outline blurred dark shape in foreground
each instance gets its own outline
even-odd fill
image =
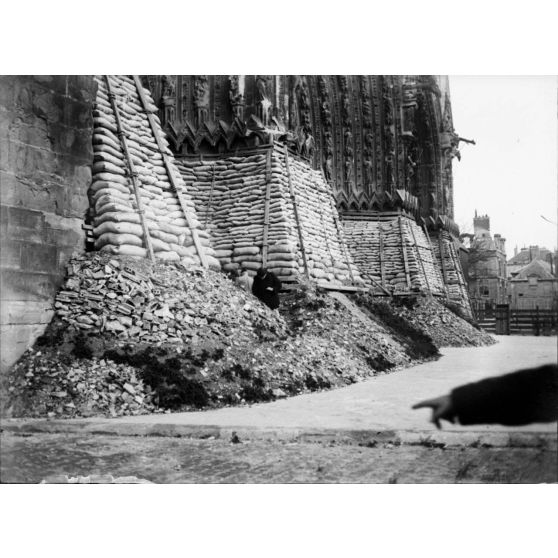
[[[533,423],[551,422],[558,419],[558,365],[551,364],[536,368],[526,369],[497,377],[489,378],[455,388],[447,395],[419,402],[411,408],[416,409],[426,407],[432,408],[432,422],[440,429],[440,419],[464,425],[479,424],[500,424],[510,426],[518,426]]]

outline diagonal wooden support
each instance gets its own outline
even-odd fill
[[[132,184],[140,218],[145,243],[150,260],[154,261],[154,255],[149,232],[141,199],[137,177],[137,173],[129,153],[125,132],[123,130],[120,114],[112,88],[109,75],[105,75],[104,77],[110,102],[114,113],[117,129],[117,133],[123,150]]]
[[[139,76],[134,75],[133,78],[141,103],[149,122],[152,132],[157,144],[157,146],[162,157],[166,172],[173,190],[176,195],[188,226],[191,232],[196,251],[204,268],[208,268],[209,266],[207,259],[199,238],[197,230],[194,226],[192,219],[187,209],[186,204],[178,187],[176,179],[172,171],[171,164],[160,136],[161,132],[152,114],[148,109],[148,104]]]

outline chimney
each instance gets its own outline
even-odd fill
[[[517,256],[518,252],[518,248],[516,244],[514,250],[514,256]]]

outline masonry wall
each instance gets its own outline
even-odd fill
[[[542,310],[557,310],[558,298],[558,281],[549,279],[539,279],[529,282],[529,279],[519,280],[518,279],[509,281],[508,287],[510,298],[510,304],[512,309],[536,309],[537,307]]]
[[[87,189],[91,181],[92,147],[92,106],[97,89],[92,76],[1,76],[0,81],[0,121],[1,301],[1,371],[5,370],[30,346],[52,317],[54,296],[63,279],[65,264],[73,253],[83,251],[85,236],[81,227],[88,207]]]

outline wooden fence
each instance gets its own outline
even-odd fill
[[[494,333],[501,335],[557,335],[558,313],[556,310],[540,309],[538,307],[534,309],[513,309],[505,304],[501,304],[492,309],[481,309],[477,310],[476,315],[479,325],[488,331]]]

